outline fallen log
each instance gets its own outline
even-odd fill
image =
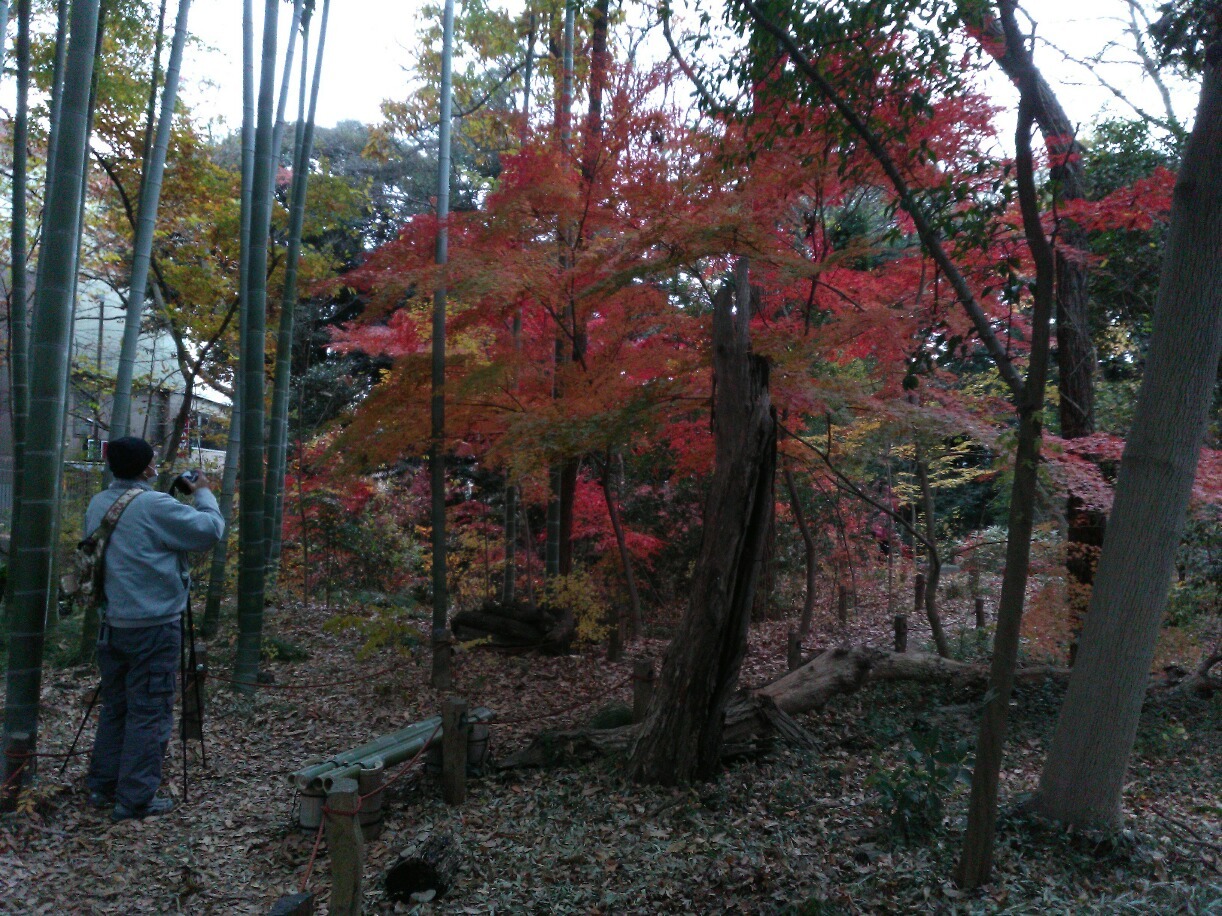
[[[575,633],[575,624],[572,615],[555,612],[517,602],[506,603],[487,602],[479,608],[461,611],[453,616],[451,626],[456,639],[463,641],[491,639],[493,645],[500,648],[536,648],[552,654],[561,654],[568,651]]]
[[[988,666],[964,663],[921,652],[893,652],[866,646],[848,649],[837,648],[824,651],[799,668],[754,691],[755,695],[772,699],[779,709],[792,715],[820,709],[835,696],[853,693],[868,683],[908,681],[922,683],[956,683],[972,686],[987,686],[989,673]],[[1056,678],[1068,679],[1069,670],[1051,666],[1034,666],[1017,670],[1016,677],[1020,683]]]
[[[796,715],[820,709],[836,696],[851,694],[869,683],[909,681],[920,683],[953,683],[984,688],[988,681],[988,667],[954,661],[930,654],[914,652],[897,653],[865,646],[848,649],[829,649],[772,682],[754,690],[741,692],[727,707],[721,756],[726,759],[756,752],[777,737],[792,746],[808,750],[815,745],[810,735],[792,718]],[[598,757],[626,753],[637,735],[638,725],[602,730],[588,728],[547,732],[536,737],[528,747],[502,760],[501,768],[557,766],[585,762]],[[1049,666],[1022,668],[1017,674],[1019,683],[1068,678],[1068,670]]]

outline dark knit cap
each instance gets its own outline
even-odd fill
[[[126,436],[109,442],[106,451],[107,462],[115,478],[128,480],[139,479],[154,457],[154,451],[151,445],[140,437]]]

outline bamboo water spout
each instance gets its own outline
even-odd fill
[[[348,751],[334,755],[329,759],[303,768],[288,776],[296,789],[303,791],[329,790],[336,779],[355,777],[362,768],[367,769],[374,766],[379,759],[385,767],[389,767],[408,759],[433,741],[441,738],[441,716],[433,716]],[[469,721],[475,723],[489,723],[495,718],[495,712],[484,707],[478,707],[469,714]]]

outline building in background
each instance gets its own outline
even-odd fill
[[[231,406],[228,397],[199,381],[195,382],[186,414],[182,416],[187,393],[172,334],[164,330],[144,330],[138,341],[130,432],[148,440],[161,458],[180,423],[182,431],[170,460],[181,466],[203,466],[214,472],[222,468]],[[82,280],[74,325],[71,358],[72,371],[65,436],[65,464],[80,473],[65,475],[65,486],[74,489],[73,477],[91,479],[103,466],[104,444],[109,438],[110,412],[126,313],[117,295],[103,284]],[[13,470],[13,441],[10,376],[7,359],[0,380],[0,526],[6,530],[10,524]],[[3,352],[8,350],[8,328],[1,328]]]

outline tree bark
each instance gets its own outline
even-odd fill
[[[1015,136],[1017,189],[1022,213],[1024,234],[1037,270],[1031,323],[1032,335],[1027,376],[1019,403],[1019,426],[1009,518],[1006,557],[990,673],[990,694],[983,711],[972,778],[967,829],[955,879],[960,886],[974,889],[990,880],[1000,774],[1008,722],[1008,706],[1014,683],[1029,564],[1040,453],[1054,287],[1055,262],[1052,248],[1043,232],[1035,183],[1031,138],[1037,75],[1029,58],[1019,80],[1020,102]],[[1002,14],[1008,40],[1017,47],[1020,38],[1014,15],[1015,2],[1002,2]]]
[[[1222,342],[1222,271],[1217,256],[1222,247],[1222,108],[1222,29],[1215,19],[1195,123],[1175,187],[1167,243],[1157,297],[1153,332],[1133,424],[1124,450],[1111,515],[1074,670],[1041,780],[1037,807],[1041,814],[1069,824],[1115,826],[1120,822],[1123,786],[1191,490],[1198,454],[1212,400]]]
[[[287,444],[293,336],[297,305],[297,276],[305,214],[309,168],[312,155],[315,120],[329,14],[329,0],[324,0],[308,108],[305,104],[306,64],[308,53],[308,31],[311,8],[303,16],[300,129],[296,138],[290,206],[289,238],[275,363],[265,508],[267,526],[269,574],[274,585],[280,560]]]
[[[917,445],[917,470],[922,497],[927,543],[927,560],[928,566],[924,599],[924,607],[938,655],[946,659],[950,654],[949,646],[940,617],[937,605],[938,588],[941,570],[941,562],[937,548],[933,493],[929,481],[928,462],[923,458],[921,447]]]
[[[1062,220],[1058,227],[1058,243],[1055,249],[1056,297],[1056,328],[1060,427],[1063,438],[1077,438],[1094,433],[1094,377],[1097,360],[1091,334],[1088,307],[1087,239],[1085,231],[1070,221]],[[1054,91],[1041,74],[1024,56],[1023,51],[1007,42],[1000,18],[990,15],[981,26],[989,40],[984,43],[1004,73],[1015,82],[1029,65],[1034,83],[1032,99],[1034,117],[1048,148],[1050,172],[1058,201],[1083,200],[1087,190],[1083,148],[1076,138],[1076,128],[1062,107]]]
[[[803,510],[791,470],[786,466],[782,472],[788,492],[795,520],[804,544],[806,569],[806,588],[803,609],[798,630],[799,639],[804,639],[808,636],[812,625],[817,592],[817,552],[815,542]]]
[[[266,562],[264,508],[266,314],[268,243],[272,204],[273,157],[273,105],[279,4],[274,0],[266,0],[264,16],[264,28],[250,199],[250,244],[245,265],[248,300],[243,327],[240,368],[242,376],[241,443],[242,453],[239,465],[239,532],[238,639],[234,670],[239,691],[252,692],[257,681],[263,625]]]
[[[28,412],[29,388],[28,350],[29,346],[27,262],[28,258],[27,223],[28,105],[30,74],[30,0],[18,0],[16,38],[16,106],[13,125],[13,160],[11,210],[11,284],[9,317],[10,379],[13,455],[13,487],[10,508],[10,558],[19,541],[18,524],[21,502],[23,453]],[[11,604],[13,577],[9,575],[6,587],[5,617]]]
[[[76,256],[80,238],[81,182],[86,154],[90,86],[93,73],[99,0],[75,0],[71,12],[71,26],[61,113],[57,123],[58,143],[55,174],[49,174],[44,237],[42,283],[37,287],[30,363],[40,368],[30,379],[30,409],[20,526],[22,535],[12,562],[13,604],[9,617],[7,684],[4,730],[6,751],[21,734],[29,737],[32,753],[36,748],[45,625],[52,607],[51,570],[63,443],[62,430],[66,411],[62,388],[67,377]],[[5,753],[5,792],[14,795],[19,788],[28,759]]]
[[[654,699],[632,753],[629,772],[639,781],[670,785],[711,777],[719,765],[725,710],[734,691],[744,651],[756,577],[772,506],[776,456],[776,420],[768,389],[769,365],[765,358],[751,354],[749,347],[750,290],[745,259],[739,261],[736,290],[727,285],[716,298],[713,327],[715,468],[704,512],[702,545],[694,577],[691,602],[669,646]]]
[[[137,348],[152,253],[160,197],[167,153],[171,137],[182,58],[187,37],[190,0],[180,0],[153,147],[148,158],[148,173],[142,177],[140,199],[134,244],[129,296],[111,414],[110,438],[121,438],[129,433],[131,396]]]
[[[433,662],[430,685],[438,689],[449,689],[451,682],[448,646],[441,644],[447,640],[449,605],[447,571],[445,468],[445,405],[446,313],[447,299],[445,269],[448,259],[449,188],[451,159],[452,53],[454,23],[453,0],[446,0],[443,15],[443,43],[438,154],[437,230],[434,260],[439,269],[439,279],[433,296],[431,363],[431,438],[429,449],[433,604],[432,615]]]
[[[607,452],[602,484],[609,515],[615,536],[625,579],[625,584],[629,600],[631,629],[633,638],[640,637],[643,625],[641,606],[632,565],[631,556],[627,546],[625,533],[618,507],[612,475],[613,457],[610,451]],[[614,625],[618,631],[620,627],[620,615],[616,612]]]

